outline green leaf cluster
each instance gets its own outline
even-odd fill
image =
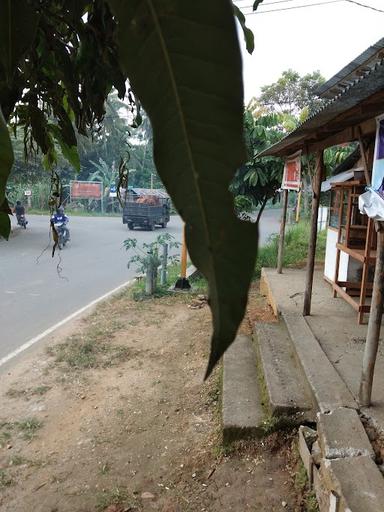
[[[245,197],[252,201],[253,208],[263,208],[269,199],[275,199],[277,190],[281,185],[283,166],[281,161],[272,157],[267,157],[259,158],[258,155],[261,151],[275,143],[283,137],[285,132],[283,126],[284,116],[277,114],[262,115],[258,117],[253,114],[250,110],[246,110],[244,114],[244,136],[246,143],[248,160],[239,168],[231,185],[231,190],[236,196]]]

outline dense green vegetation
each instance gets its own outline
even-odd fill
[[[307,259],[310,228],[309,222],[304,221],[288,227],[286,231],[285,238],[284,258],[283,263],[284,267],[291,266],[298,266],[305,265]],[[255,269],[255,277],[259,279],[262,267],[277,267],[278,241],[278,235],[273,235],[267,244],[259,249],[258,257]],[[318,234],[316,250],[316,259],[320,262],[324,260],[326,239],[326,230],[322,230]]]

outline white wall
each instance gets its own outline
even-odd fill
[[[338,232],[328,227],[327,229],[326,250],[325,256],[324,275],[332,281],[334,281],[336,264],[336,247]],[[346,281],[347,279],[349,259],[349,255],[341,251],[340,255],[339,274],[338,279],[342,281]]]

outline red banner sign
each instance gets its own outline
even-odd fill
[[[102,199],[102,183],[98,182],[93,182],[71,181],[71,198],[84,199]]]
[[[300,190],[301,184],[301,150],[285,159],[284,172],[283,176],[282,189],[295,190],[297,191]]]

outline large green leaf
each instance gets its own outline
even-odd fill
[[[29,47],[34,38],[36,32],[38,17],[35,11],[26,0],[0,0],[0,65],[3,69],[6,78],[9,84],[12,79],[14,71],[20,59],[24,53]]]
[[[191,259],[208,280],[214,329],[207,375],[233,340],[244,314],[248,288],[253,271],[257,246],[257,232],[254,226],[239,221],[234,214],[233,197],[227,190],[236,170],[245,157],[242,137],[243,107],[243,94],[241,61],[232,6],[228,0],[195,0],[192,4],[183,0],[108,0],[119,23],[118,38],[121,62],[131,82],[134,91],[142,103],[152,122],[154,145],[154,159],[160,175],[186,225],[187,243]]]
[[[12,146],[8,129],[0,107],[0,235],[7,239],[10,232],[10,224],[8,214],[9,209],[7,201],[5,197],[6,183],[12,167],[14,158]]]
[[[244,35],[244,39],[246,44],[246,48],[248,52],[248,53],[252,54],[254,50],[254,35],[252,31],[246,25],[246,20],[244,15],[240,9],[234,3],[233,5],[234,15],[235,15],[239,22],[241,26]]]

